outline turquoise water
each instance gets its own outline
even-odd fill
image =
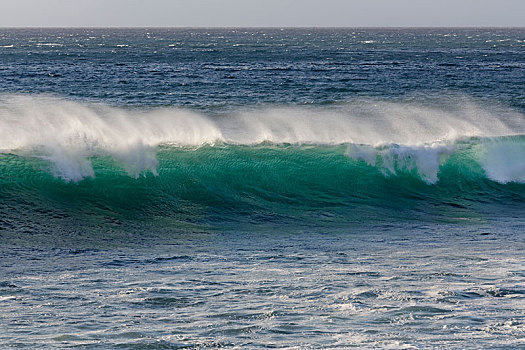
[[[323,30],[237,29],[111,29],[0,29],[0,323],[2,347],[37,348],[77,347],[94,348],[344,348],[348,347],[383,348],[512,348],[525,346],[524,232],[525,178],[525,108],[523,94],[525,33],[524,29],[327,29]]]

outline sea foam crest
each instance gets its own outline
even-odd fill
[[[146,170],[156,174],[158,163],[156,156],[157,146],[163,144],[198,147],[204,144],[223,143],[237,145],[253,145],[261,142],[328,145],[351,144],[348,154],[351,158],[364,160],[374,167],[380,155],[382,171],[388,175],[403,170],[415,169],[424,181],[435,184],[440,164],[454,151],[454,140],[472,137],[494,137],[525,134],[524,116],[511,110],[483,108],[467,99],[439,101],[427,105],[408,102],[391,102],[367,100],[357,100],[331,107],[246,108],[215,116],[177,108],[145,109],[131,109],[111,107],[105,105],[84,103],[53,97],[38,95],[5,95],[0,98],[0,152],[22,153],[49,159],[54,175],[68,181],[75,181],[95,176],[90,158],[94,156],[110,156],[120,163],[130,176],[137,177]],[[523,157],[523,147],[519,145],[488,145],[487,151],[480,156],[489,177],[501,182],[523,181],[523,164],[509,161],[509,171],[497,161],[502,157]]]
[[[515,138],[514,137],[499,139],[487,139],[483,141],[483,147],[480,156],[480,163],[485,171],[487,177],[500,183],[507,183],[512,182],[521,183],[525,183],[525,141],[521,138]]]
[[[349,145],[347,155],[354,160],[364,160],[367,164],[378,168],[387,176],[395,175],[399,172],[410,172],[415,171],[423,181],[429,184],[435,184],[438,180],[438,174],[440,165],[444,163],[453,152],[455,148],[453,144],[434,143],[429,145],[409,146],[390,145],[378,148],[374,148],[370,146],[361,146],[353,144]]]
[[[53,162],[53,174],[66,180],[78,181],[85,177],[94,177],[90,158],[97,155],[110,156],[121,163],[130,176],[138,177],[145,169],[155,173],[158,163],[156,159],[156,149],[159,144],[172,143],[179,145],[197,145],[208,142],[212,143],[221,138],[221,133],[210,119],[188,111],[174,109],[166,110],[159,109],[145,113],[138,111],[118,109],[97,105],[85,105],[75,102],[45,97],[32,97],[10,96],[2,99],[0,107],[0,149],[4,152],[20,151],[38,155]]]

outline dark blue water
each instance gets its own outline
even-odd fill
[[[0,92],[45,93],[121,105],[155,105],[203,107],[255,104],[332,104],[359,96],[392,99],[408,96],[416,98],[433,93],[440,94],[463,93],[473,97],[501,102],[523,110],[524,33],[523,29],[312,29],[128,29],[122,30],[100,29],[2,29],[0,33],[1,71]]]
[[[525,29],[0,29],[0,347],[37,348],[122,348],[126,349],[227,348],[517,348],[525,346],[525,83]]]

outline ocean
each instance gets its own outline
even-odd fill
[[[0,29],[0,348],[172,349],[187,348],[269,348],[308,349],[374,348],[419,349],[442,348],[525,348],[525,28],[300,29],[258,28],[238,29],[49,29]]]

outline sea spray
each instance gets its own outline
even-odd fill
[[[436,101],[432,104],[387,102],[367,99],[352,101],[335,108],[314,107],[310,108],[259,108],[232,110],[223,115],[215,116],[177,108],[135,109],[116,108],[100,104],[88,104],[47,96],[3,95],[0,105],[0,150],[5,153],[25,154],[44,158],[51,161],[53,174],[67,181],[75,181],[95,176],[91,163],[91,156],[110,156],[120,163],[130,176],[136,177],[145,171],[155,173],[158,165],[156,154],[158,145],[172,145],[176,147],[199,147],[203,145],[255,145],[263,143],[306,145],[333,145],[350,144],[348,155],[358,160],[365,148],[368,153],[364,159],[372,165],[376,165],[372,149],[380,150],[381,166],[385,174],[394,174],[401,169],[415,169],[426,182],[436,183],[439,166],[453,150],[455,141],[474,137],[489,138],[525,134],[524,116],[510,109],[483,108],[466,99],[454,104],[450,100]],[[513,151],[519,158],[520,149]],[[357,146],[361,151],[351,152]]]

